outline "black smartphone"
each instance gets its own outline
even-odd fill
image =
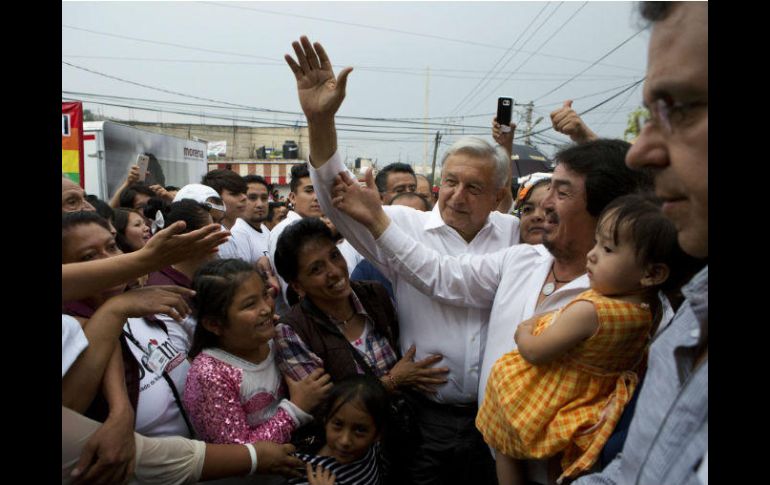
[[[508,97],[498,97],[497,113],[496,120],[501,126],[502,131],[506,132],[510,132],[510,125],[512,114],[513,99]]]

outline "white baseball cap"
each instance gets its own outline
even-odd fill
[[[225,212],[226,210],[225,204],[217,192],[211,187],[201,184],[188,184],[181,188],[176,194],[172,202],[177,202],[184,199],[192,199],[210,209],[212,208]]]

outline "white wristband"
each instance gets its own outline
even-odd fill
[[[249,443],[243,445],[246,446],[249,451],[250,456],[251,460],[251,469],[248,475],[252,475],[256,472],[257,468],[257,456],[255,448],[253,444]]]

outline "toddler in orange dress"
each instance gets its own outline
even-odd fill
[[[537,316],[519,324],[514,337],[518,348],[500,358],[493,367],[475,424],[488,444],[496,450],[497,473],[500,485],[524,483],[520,460],[546,458],[562,453],[560,483],[566,476],[571,478],[590,470],[616,425],[638,382],[638,375],[644,364],[649,343],[660,319],[661,304],[657,294],[682,254],[677,243],[676,228],[663,215],[658,204],[647,196],[629,195],[613,201],[602,214],[597,225],[595,247],[587,254],[587,272],[592,287],[556,312]]]

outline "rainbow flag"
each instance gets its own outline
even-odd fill
[[[83,146],[83,111],[81,102],[62,102],[62,174],[81,186],[84,187],[84,169]]]

